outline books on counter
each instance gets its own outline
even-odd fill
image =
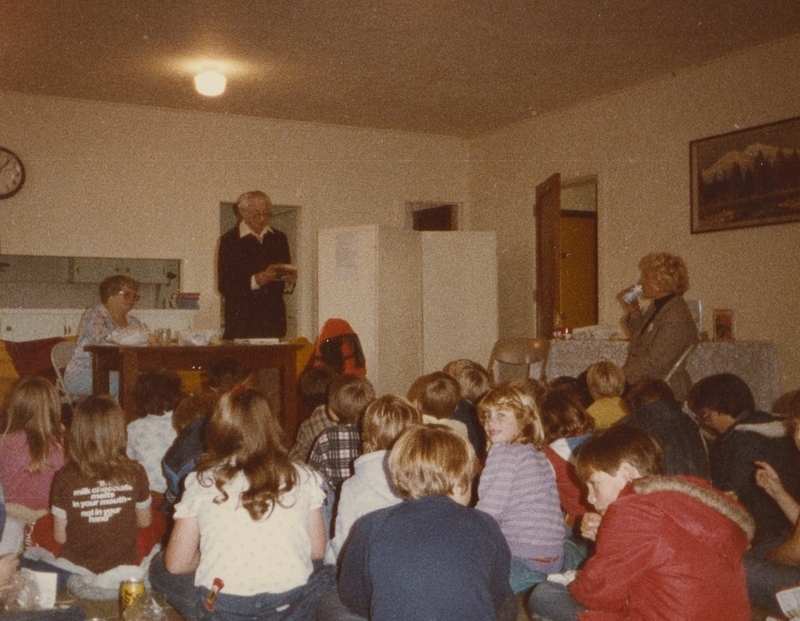
[[[199,301],[200,293],[188,292],[177,292],[173,297],[173,307],[177,309],[199,309]]]

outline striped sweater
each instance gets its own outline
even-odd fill
[[[561,510],[554,471],[545,454],[529,444],[513,444],[497,443],[490,448],[478,488],[479,496],[477,508],[491,515],[497,520],[509,546],[512,556],[522,561],[533,570],[548,573],[554,573],[560,571],[562,561],[565,526]]]

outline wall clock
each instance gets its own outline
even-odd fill
[[[24,184],[25,178],[25,170],[21,160],[15,153],[3,147],[0,147],[0,199],[9,198],[18,192]]]

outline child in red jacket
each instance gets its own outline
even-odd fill
[[[616,426],[597,434],[584,443],[578,455],[577,470],[588,489],[588,500],[598,512],[585,514],[582,524],[582,535],[596,541],[596,551],[568,587],[552,582],[544,582],[535,588],[528,604],[534,619],[551,621],[572,620],[619,620],[748,621],[750,614],[742,558],[754,531],[754,522],[745,509],[700,478],[658,476],[661,469],[661,448],[647,432],[630,426]]]

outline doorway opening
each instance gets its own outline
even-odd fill
[[[453,231],[458,230],[458,205],[449,203],[413,202],[406,202],[406,210],[413,230],[420,231]]]
[[[271,210],[270,226],[283,232],[287,237],[293,264],[297,265],[298,259],[296,252],[297,247],[297,220],[299,206],[272,205]],[[284,295],[287,314],[287,329],[286,340],[290,341],[298,336],[298,326],[297,311],[298,305],[296,293]],[[235,202],[220,202],[220,236],[238,224],[239,219]],[[222,308],[220,318],[221,325],[224,321],[224,308]],[[224,325],[219,326],[224,330]],[[224,299],[220,302],[224,305]]]

